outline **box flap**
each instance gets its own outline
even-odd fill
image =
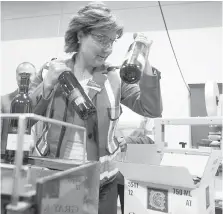
[[[154,145],[130,145],[126,154],[126,157],[123,162],[121,161],[117,161],[117,165],[119,169],[127,179],[161,184],[166,185],[184,187],[191,188],[195,188],[199,186],[204,184],[208,184],[214,177],[219,165],[220,159],[220,151],[216,150],[202,151],[195,149],[164,149],[164,153],[157,152],[157,147]],[[199,183],[195,184],[193,179],[198,177],[202,179]],[[160,160],[162,155],[162,160]]]
[[[117,161],[117,166],[126,179],[145,182],[156,183],[164,185],[173,186],[185,187],[190,188],[194,188],[197,186],[195,186],[190,174],[189,173],[188,169],[181,167],[164,166],[152,165],[141,164],[125,162],[121,162]]]
[[[77,167],[82,165],[84,164],[82,160],[76,159],[67,159],[51,158],[32,156],[30,156],[29,159],[29,164],[34,165],[41,167],[48,168],[56,170],[63,170],[61,171],[67,170],[71,168]],[[85,164],[89,163],[89,161],[86,161]]]
[[[214,177],[217,171],[220,161],[221,152],[218,150],[211,149],[207,150],[189,149],[176,149],[178,150],[170,149],[166,149],[164,152],[163,158],[160,165],[165,166],[172,166],[183,167],[187,168],[190,174],[192,179],[196,177],[202,178],[201,179],[201,180],[198,184],[198,186],[210,183],[210,182]]]
[[[187,168],[192,177],[190,178],[197,177],[202,178],[203,174],[209,158],[209,156],[207,155],[191,154],[186,152],[184,153],[165,153],[163,154],[163,158],[160,164],[160,165],[165,166],[170,166],[183,167]]]
[[[158,165],[159,165],[161,161],[162,155],[161,151],[158,152],[158,146],[155,144],[128,144],[127,150],[125,154],[125,161],[128,162],[145,164]]]
[[[214,178],[220,164],[221,158],[222,160],[222,155],[220,150],[214,150],[214,148],[210,154],[207,164],[206,164],[202,179],[201,180],[200,185],[205,185],[211,182],[209,181],[212,180]]]

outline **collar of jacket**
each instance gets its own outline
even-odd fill
[[[94,69],[93,73],[93,77],[91,81],[99,86],[100,86],[100,90],[96,90],[92,88],[89,88],[89,92],[88,95],[92,101],[97,94],[98,93],[103,90],[105,86],[104,85],[105,81],[108,79],[107,74],[108,73],[107,68],[110,66],[106,64]],[[78,53],[74,53],[72,57],[66,61],[66,65],[72,69],[72,72],[74,67],[74,66],[77,54]]]

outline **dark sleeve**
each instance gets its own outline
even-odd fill
[[[33,113],[40,115],[44,115],[45,111],[46,111],[47,107],[48,106],[53,93],[51,92],[47,98],[44,95],[44,88],[42,76],[43,65],[42,67],[33,81],[31,82],[29,91],[29,95],[32,100],[34,110]]]

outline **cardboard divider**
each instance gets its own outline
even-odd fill
[[[156,183],[158,183],[164,185],[176,186],[183,187],[194,188],[195,186],[192,179],[191,175],[189,173],[188,169],[182,167],[162,166],[151,165],[122,162],[117,162],[117,165],[119,169],[126,179],[137,181]]]

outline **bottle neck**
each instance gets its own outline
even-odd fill
[[[20,86],[19,89],[19,93],[26,93],[27,95],[28,91],[28,87],[23,85],[24,86]]]
[[[29,85],[29,74],[27,74],[25,73],[21,75],[21,78],[19,88],[19,93],[28,93]]]

